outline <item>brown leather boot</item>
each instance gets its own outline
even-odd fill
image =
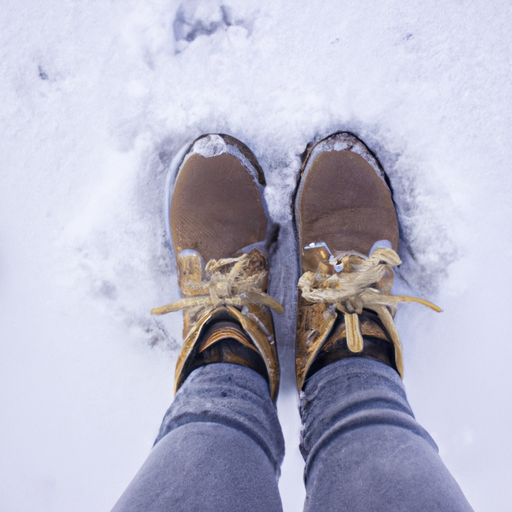
[[[401,344],[393,320],[397,303],[405,301],[419,302],[441,311],[433,303],[410,297],[389,295],[393,280],[393,267],[402,263],[397,254],[399,246],[399,227],[388,178],[374,155],[357,137],[349,133],[335,133],[307,149],[294,201],[295,209],[295,223],[300,245],[301,276],[299,283],[296,353],[297,386],[301,390],[307,378],[323,366],[347,357],[365,357],[377,360],[394,368],[402,377],[403,369]]]
[[[263,173],[252,152],[241,142],[227,135],[209,134],[198,138],[189,148],[170,183],[169,229],[177,265],[179,283],[183,298],[175,303],[151,310],[154,315],[184,309],[184,344],[177,362],[175,381],[175,392],[194,369],[205,364],[224,362],[239,364],[252,368],[267,379],[272,398],[276,400],[279,384],[279,370],[272,318],[268,307],[282,313],[282,307],[266,294],[268,273],[266,255],[272,236],[262,192],[265,182]]]

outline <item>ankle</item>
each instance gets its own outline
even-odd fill
[[[237,321],[230,320],[215,320],[206,326],[198,341],[197,350],[193,363],[189,368],[190,372],[199,367],[216,363],[227,363],[236,364],[250,368],[260,374],[268,382],[268,376],[265,364],[263,359],[248,336]]]
[[[374,360],[392,368],[398,373],[395,362],[394,349],[392,344],[385,340],[379,338],[367,336],[363,336],[364,345],[362,351],[357,353],[352,352],[348,347],[346,338],[338,339],[326,350],[321,351],[310,368],[306,378],[310,377],[323,368],[338,361],[349,358],[361,358]]]

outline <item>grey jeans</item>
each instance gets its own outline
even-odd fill
[[[304,509],[308,512],[347,511],[354,512],[472,511],[459,487],[440,459],[436,445],[429,435],[416,421],[407,400],[402,382],[395,371],[381,363],[361,358],[350,358],[328,365],[310,378],[301,397],[301,414],[303,425],[301,449],[306,462],[305,479],[307,495]],[[284,455],[284,442],[279,422],[264,379],[249,368],[220,362],[199,368],[188,377],[165,416],[156,442],[147,460],[114,507],[113,512],[176,512],[207,511],[215,512],[256,511],[269,512],[282,510],[277,483],[280,465]]]

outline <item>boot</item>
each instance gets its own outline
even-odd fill
[[[367,357],[389,365],[403,377],[403,364],[401,343],[393,321],[397,304],[404,301],[420,302],[440,312],[438,307],[427,301],[411,297],[390,295],[394,275],[393,268],[401,263],[398,253],[399,245],[399,225],[388,178],[374,155],[357,137],[349,133],[336,133],[307,148],[294,200],[295,226],[299,241],[301,277],[299,281],[296,350],[296,371],[298,390],[302,389],[307,378],[328,364],[347,357]]]
[[[254,155],[244,144],[230,136],[219,134],[209,134],[198,138],[189,148],[170,183],[169,231],[177,266],[178,280],[183,298],[175,303],[151,310],[158,315],[184,309],[183,347],[177,362],[175,377],[175,393],[194,369],[206,364],[225,362],[247,366],[260,373],[267,380],[272,399],[276,400],[279,384],[279,369],[272,317],[269,308],[282,313],[282,307],[266,294],[268,276],[267,253],[273,234],[262,193],[265,185],[264,175]]]

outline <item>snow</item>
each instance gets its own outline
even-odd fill
[[[512,442],[509,430],[512,397],[511,346],[507,326],[511,281],[512,146],[509,140],[512,123],[510,34],[512,8],[507,1],[399,2],[336,2],[215,0],[81,1],[52,2],[4,0],[0,17],[0,117],[3,130],[0,145],[0,378],[2,421],[0,473],[0,509],[13,512],[109,510],[146,457],[172,395],[173,370],[181,335],[180,314],[157,320],[148,311],[178,297],[166,240],[162,206],[167,168],[178,150],[204,132],[222,132],[234,135],[253,149],[268,178],[266,197],[273,218],[282,223],[282,268],[272,278],[276,299],[287,299],[289,308],[277,325],[284,379],[279,405],[288,448],[280,483],[286,512],[302,509],[302,462],[298,450],[298,417],[292,371],[293,290],[294,262],[286,247],[292,247],[290,198],[306,143],[341,129],[355,132],[376,153],[392,181],[401,222],[403,263],[397,287],[428,297],[445,309],[441,315],[415,305],[402,306],[396,321],[405,346],[405,383],[416,416],[438,442],[443,459],[477,511],[502,511],[511,502]]]

